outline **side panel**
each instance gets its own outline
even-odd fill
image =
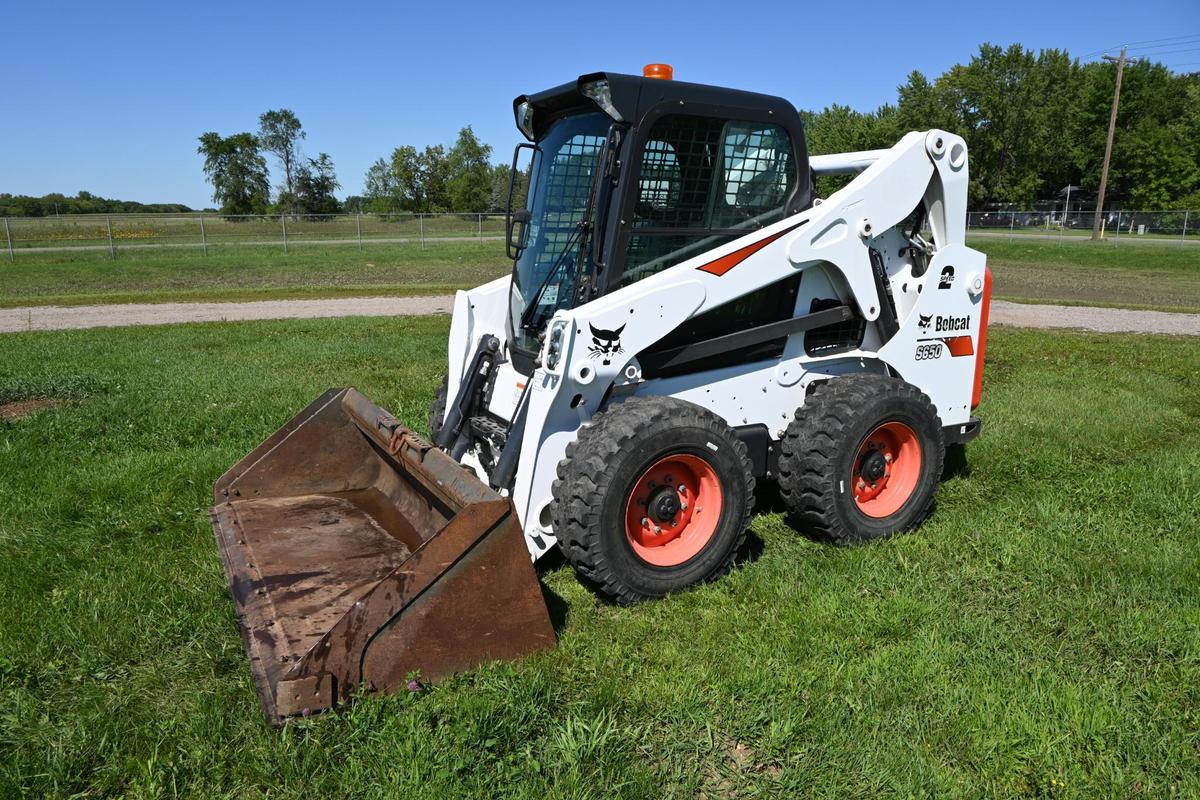
[[[508,294],[511,283],[511,276],[504,276],[468,291],[460,291],[456,293],[448,344],[448,397],[453,398],[457,395],[459,384],[480,336],[487,332],[502,339],[502,352],[507,348],[507,332]]]

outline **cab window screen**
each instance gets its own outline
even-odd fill
[[[776,125],[676,114],[661,117],[651,128],[642,157],[632,227],[621,285],[629,284],[751,232],[782,217],[784,207],[795,186],[794,158],[788,133]]]
[[[794,173],[790,140],[784,131],[775,126],[750,123],[732,122],[726,126],[724,139],[723,192],[724,208],[755,215],[782,208],[794,187]]]

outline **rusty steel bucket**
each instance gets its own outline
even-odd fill
[[[406,687],[414,673],[427,682],[490,660],[511,659],[554,646],[556,636],[512,505],[447,455],[428,444],[353,389],[333,389],[324,394],[221,477],[214,487],[215,504],[210,516],[263,708],[275,725],[290,716],[324,710],[343,702],[359,687],[388,693]]]

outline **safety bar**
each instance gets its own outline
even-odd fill
[[[809,161],[811,168],[816,175],[830,175],[851,174],[863,171],[889,151],[885,149],[810,156]]]

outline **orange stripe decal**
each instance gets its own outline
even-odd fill
[[[978,355],[976,360],[971,408],[975,409],[980,404],[981,398],[985,356],[989,319],[990,303],[992,291],[992,274],[990,268],[985,267],[984,276],[984,288],[981,307],[979,339]]]
[[[727,255],[714,260],[699,267],[697,269],[716,276],[722,276],[735,267],[747,258],[791,231],[800,226],[803,222],[745,246]]]
[[[974,354],[972,339],[970,335],[945,338],[944,340],[952,357],[969,356]]]

